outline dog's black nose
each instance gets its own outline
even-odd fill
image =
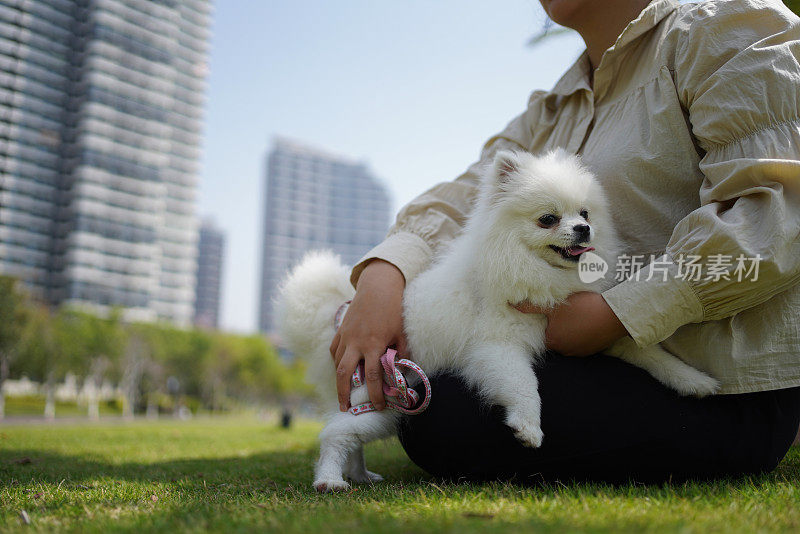
[[[577,234],[577,238],[581,241],[585,241],[589,239],[590,235],[590,226],[586,224],[578,224],[573,227],[574,232]]]

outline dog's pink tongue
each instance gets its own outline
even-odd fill
[[[568,253],[572,256],[576,256],[584,253],[585,252],[591,251],[595,250],[595,248],[590,246],[591,247],[571,247],[567,249]]]

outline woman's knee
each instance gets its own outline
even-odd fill
[[[466,476],[488,468],[496,468],[492,459],[498,449],[516,443],[509,429],[503,423],[503,409],[487,405],[482,400],[478,392],[466,385],[460,377],[449,373],[431,376],[432,396],[431,404],[425,412],[417,415],[403,417],[399,426],[398,437],[410,459],[417,465],[431,474],[448,477]]]

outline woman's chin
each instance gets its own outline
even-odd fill
[[[580,17],[586,17],[587,13],[592,12],[592,0],[539,0],[548,16],[557,24],[566,27],[574,29],[580,26]]]

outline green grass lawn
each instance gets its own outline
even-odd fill
[[[318,424],[305,422],[288,431],[248,418],[221,418],[185,422],[161,421],[156,423],[32,426],[0,426],[0,532],[52,530],[166,532],[191,531],[367,532],[374,533],[503,531],[572,532],[624,531],[715,532],[798,531],[800,527],[800,450],[794,449],[776,472],[766,476],[711,483],[694,483],[650,487],[573,484],[534,488],[510,484],[452,484],[433,479],[411,465],[395,441],[368,446],[368,465],[390,481],[376,486],[359,486],[348,494],[318,495],[310,487]],[[31,518],[28,527],[20,521],[21,509]]]

